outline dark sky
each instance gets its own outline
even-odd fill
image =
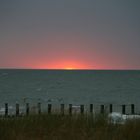
[[[140,0],[0,0],[0,68],[53,68],[57,69],[68,68],[91,69],[140,69]]]

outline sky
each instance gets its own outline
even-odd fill
[[[140,69],[140,0],[0,0],[0,68],[20,68],[43,69]]]

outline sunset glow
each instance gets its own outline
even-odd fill
[[[69,67],[64,68],[67,70],[72,70],[77,68]]]
[[[124,2],[121,0],[112,1],[112,0],[107,1],[103,0],[90,0],[92,1],[81,0],[80,2],[73,0],[68,1],[64,0],[55,1],[51,0],[42,0],[38,1],[30,0],[31,1],[26,0],[17,2],[13,2],[9,1],[2,1],[0,5],[1,7],[1,13],[0,17],[2,24],[1,28],[0,49],[0,68],[33,69],[68,69],[66,70],[75,69],[140,69],[140,65],[138,60],[140,60],[140,46],[139,48],[140,40],[139,38],[140,34],[139,30],[140,12],[140,1],[134,0],[136,1],[131,0]]]
[[[72,60],[71,61],[69,60],[63,60],[65,61],[61,60],[62,61],[57,60],[59,61],[50,61],[49,63],[45,64],[36,65],[36,68],[43,69],[63,69],[68,70],[83,69],[90,69],[90,67],[88,65],[81,62],[74,60],[76,61]]]

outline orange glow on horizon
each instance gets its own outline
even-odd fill
[[[77,61],[57,61],[59,62],[55,61],[57,62],[51,62],[48,64],[42,64],[39,66],[35,66],[38,67],[40,69],[62,69],[69,70],[84,69],[92,69],[90,67],[85,64],[82,63]]]
[[[63,69],[70,70],[76,69],[77,68],[70,67],[67,67]]]
[[[85,69],[96,69],[102,67],[99,65],[102,65],[96,57],[98,52],[95,51],[97,50],[91,50],[92,46],[99,46],[97,41],[96,40],[92,41],[86,36],[78,33],[74,35],[72,34],[60,34],[54,33],[56,34],[51,33],[46,39],[39,40],[38,43],[33,45],[34,46],[41,46],[39,51],[39,53],[37,48],[35,48],[35,52],[37,52],[38,53],[34,53],[31,57],[29,53],[29,56],[26,58],[32,58],[27,61],[25,61],[25,65],[27,65],[29,65],[25,67],[31,67],[37,69],[64,69],[68,70]],[[91,56],[92,55],[94,56],[94,61],[91,59],[93,59]],[[37,56],[35,55],[38,54]]]

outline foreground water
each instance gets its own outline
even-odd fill
[[[117,105],[126,104],[128,105],[134,103],[137,107],[140,106],[140,71],[132,70],[122,70],[124,71],[118,70],[61,70],[20,70],[0,69],[0,106],[3,107],[5,102],[8,102],[12,106],[17,102],[24,104],[25,102],[36,103],[40,100],[44,105],[48,103],[57,104],[61,103],[70,104],[68,103],[77,104],[91,104],[89,103],[98,104],[108,104],[112,103]]]

